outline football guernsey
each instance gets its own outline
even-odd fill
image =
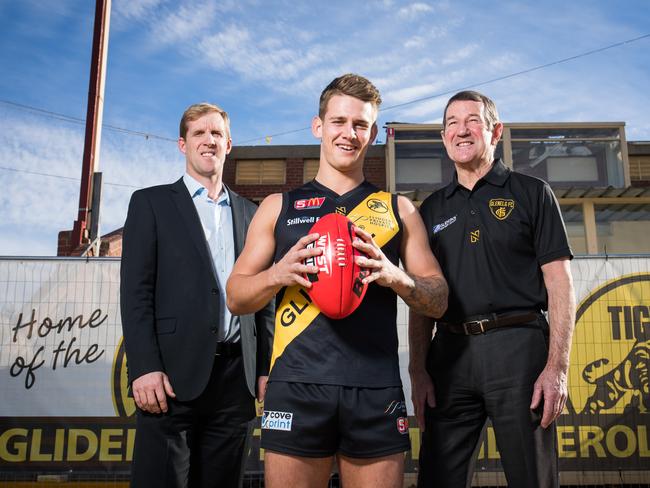
[[[350,316],[337,320],[331,319],[323,315],[302,286],[284,287],[276,297],[275,334],[271,364],[270,381],[298,382],[374,388],[379,387],[401,386],[398,359],[398,342],[396,326],[396,293],[389,288],[371,282],[361,304]],[[276,251],[275,262],[279,261],[300,238],[310,233],[311,226],[322,216],[334,212],[346,215],[354,224],[370,233],[390,261],[397,265],[402,234],[396,196],[380,190],[367,181],[342,196],[313,180],[299,188],[283,194],[282,209],[275,226]]]

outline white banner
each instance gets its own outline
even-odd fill
[[[134,402],[127,396],[126,373],[119,307],[119,259],[0,259],[0,449],[0,469],[44,469],[129,470],[135,432],[133,425]],[[562,470],[586,472],[615,470],[647,471],[650,453],[650,257],[574,258],[572,266],[578,311],[571,357],[568,405],[558,421],[558,444]],[[398,308],[399,358],[406,396],[412,416],[408,375],[407,308],[401,301]],[[479,451],[479,469],[489,471],[499,471],[499,456],[490,426]],[[406,471],[413,472],[419,455],[420,431],[414,424],[409,430],[412,445]],[[256,428],[247,469],[254,471],[262,470]]]
[[[116,350],[122,335],[119,307],[119,260],[52,260],[0,260],[0,390],[4,399],[0,403],[0,417],[33,416],[43,417],[52,416],[56,417],[115,416],[116,412],[113,399],[113,369]]]

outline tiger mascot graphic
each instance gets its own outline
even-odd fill
[[[637,408],[640,413],[650,413],[650,338],[637,341],[626,356],[617,366],[605,373],[599,373],[604,367],[609,364],[609,360],[605,358],[591,362],[583,369],[582,377],[586,382],[595,386],[595,392],[587,399],[583,413],[595,414],[603,410],[613,408],[628,392],[632,394],[632,399],[625,409]]]

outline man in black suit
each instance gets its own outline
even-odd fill
[[[132,487],[236,487],[241,485],[245,444],[255,411],[253,398],[256,390],[261,401],[265,388],[273,323],[272,305],[253,315],[232,316],[225,305],[225,285],[235,260],[243,247],[248,226],[257,207],[226,187],[222,182],[223,164],[232,146],[227,113],[215,105],[203,103],[188,107],[181,120],[178,145],[186,160],[186,174],[175,183],[138,190],[132,196],[124,229],[121,275],[121,310],[129,377],[137,410],[136,437],[132,474]]]

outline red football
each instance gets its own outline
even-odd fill
[[[305,275],[313,285],[308,291],[309,295],[324,315],[334,319],[341,319],[351,314],[359,306],[367,290],[367,285],[361,282],[368,272],[355,264],[354,257],[363,254],[351,245],[355,237],[354,226],[351,221],[344,216],[336,213],[331,213],[321,217],[312,227],[309,233],[319,233],[318,239],[307,247],[323,248],[323,254],[306,260],[304,264],[315,265],[320,269],[318,273]]]

